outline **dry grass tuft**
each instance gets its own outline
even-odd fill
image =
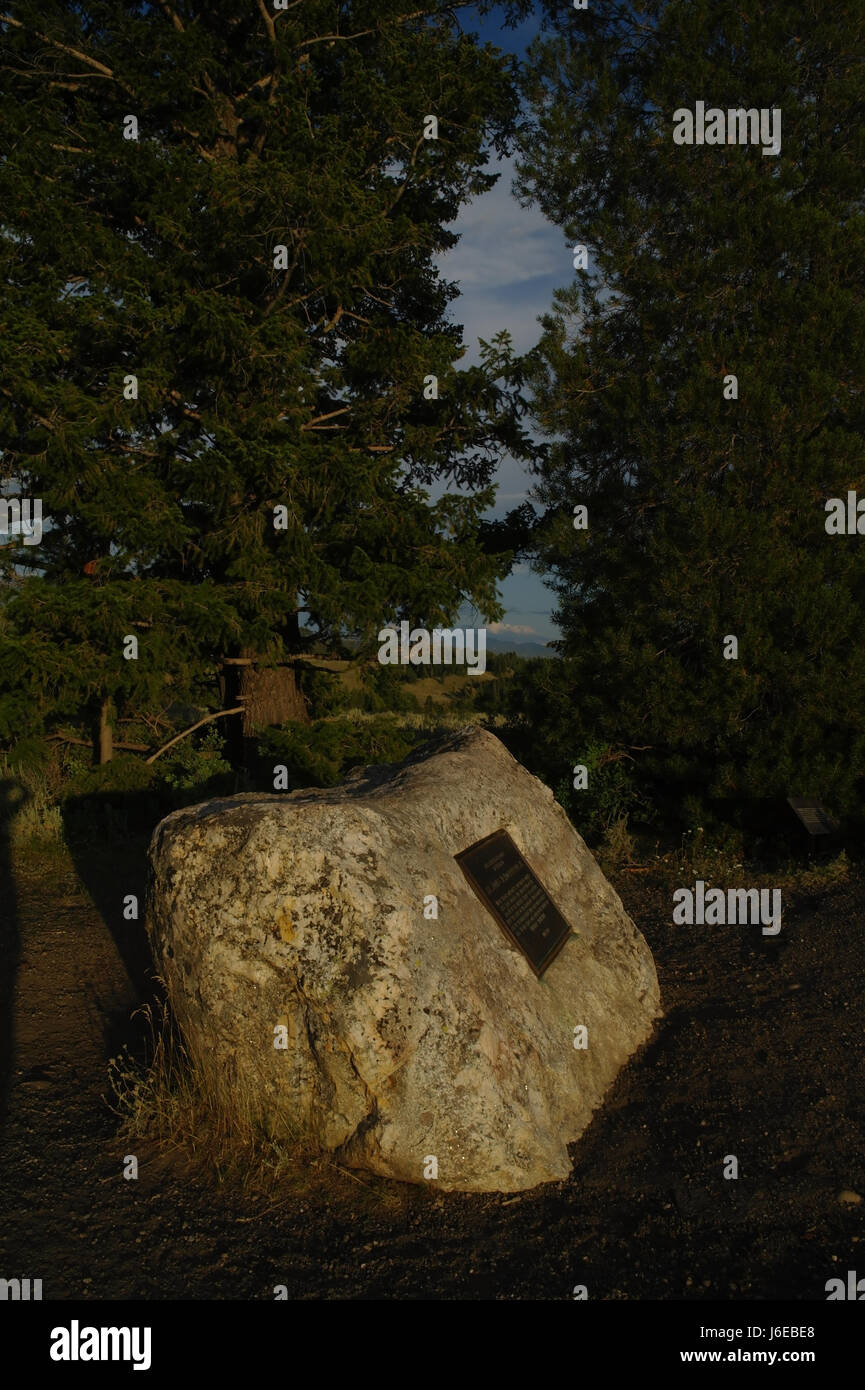
[[[144,1061],[136,1061],[126,1048],[108,1064],[111,1094],[107,1104],[122,1122],[117,1137],[124,1145],[147,1140],[171,1163],[249,1202],[256,1215],[266,1215],[300,1198],[316,1198],[328,1204],[344,1202],[356,1210],[360,1206],[381,1216],[405,1203],[404,1184],[395,1184],[373,1175],[355,1173],[321,1151],[299,1130],[276,1137],[267,1134],[251,1103],[238,1109],[236,1093],[228,1107],[211,1077],[205,1081],[191,1060],[169,1006],[162,1001],[136,1011],[147,1023],[147,1042]]]
[[[7,793],[8,836],[11,847],[48,843],[62,843],[64,839],[62,814],[56,800],[56,790],[46,772],[37,767],[24,765],[11,767],[6,755],[0,753],[0,781],[13,785]]]

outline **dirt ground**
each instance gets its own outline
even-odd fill
[[[196,1170],[185,1155],[138,1144],[139,1180],[125,1181],[117,1118],[107,1106],[107,1061],[130,1036],[129,1014],[147,991],[148,960],[139,923],[123,921],[123,896],[143,889],[143,841],[101,855],[70,857],[64,851],[12,856],[3,952],[6,973],[8,1074],[0,1114],[0,1276],[42,1278],[44,1299],[273,1299],[276,1285],[285,1285],[290,1299],[569,1299],[578,1283],[596,1300],[719,1299],[826,1300],[825,1281],[862,1263],[865,1206],[840,1193],[865,1195],[865,1105],[863,1101],[863,995],[865,991],[865,870],[860,866],[832,890],[788,904],[780,936],[764,938],[757,927],[673,927],[670,889],[651,874],[621,873],[615,885],[656,956],[665,1014],[653,1040],[630,1062],[574,1152],[571,1179],[516,1196],[438,1194],[431,1188],[355,1178],[328,1168],[283,1193],[252,1199]],[[722,1177],[727,1155],[738,1157],[739,1179]]]

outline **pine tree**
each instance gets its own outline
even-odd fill
[[[520,374],[505,333],[486,346],[482,366],[460,370],[461,331],[447,313],[458,289],[439,278],[433,258],[457,239],[447,227],[464,202],[496,181],[485,169],[491,149],[505,153],[519,115],[510,59],[458,31],[450,5],[399,0],[310,0],[278,9],[264,0],[86,0],[16,0],[0,17],[5,47],[0,174],[0,256],[4,293],[0,342],[0,444],[5,495],[41,499],[46,524],[40,545],[10,539],[2,552],[0,737],[72,716],[94,698],[101,711],[157,709],[214,675],[223,657],[274,663],[304,649],[304,634],[335,644],[347,634],[369,647],[381,625],[406,617],[426,625],[451,621],[464,598],[500,617],[496,586],[509,557],[491,553],[479,519],[492,500],[491,475],[504,448],[522,448]],[[429,486],[445,482],[446,494],[431,502]]]
[[[538,554],[556,592],[573,716],[581,731],[629,754],[645,777],[682,806],[690,794],[723,802],[809,792],[849,810],[861,794],[865,765],[865,535],[827,534],[829,498],[865,497],[865,282],[863,17],[855,8],[773,0],[757,5],[719,5],[709,0],[645,0],[634,6],[594,0],[584,15],[550,6],[552,34],[533,48],[524,83],[531,114],[519,164],[522,193],[589,254],[546,317],[533,371],[538,417],[547,436],[537,490],[545,509]],[[679,144],[673,138],[675,112],[708,108],[782,111],[780,154],[765,153],[761,144]],[[562,761],[580,754],[562,730]],[[586,528],[573,509],[587,507]]]

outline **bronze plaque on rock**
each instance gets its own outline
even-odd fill
[[[465,876],[479,898],[495,918],[511,941],[524,954],[535,974],[540,977],[565,943],[572,929],[559,911],[507,832],[499,829],[455,856]]]
[[[818,803],[805,798],[789,797],[788,803],[808,833],[813,836],[822,835],[831,835],[836,828],[831,818]]]

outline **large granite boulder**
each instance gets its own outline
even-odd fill
[[[218,1106],[228,1115],[244,1115],[285,1138],[302,1134],[345,1164],[416,1183],[434,1178],[442,1189],[521,1190],[569,1174],[568,1145],[579,1137],[622,1066],[650,1034],[659,1010],[658,982],[649,948],[550,790],[520,765],[491,733],[471,728],[427,746],[400,765],[359,769],[340,787],[283,794],[245,794],[176,811],[157,826],[152,842],[148,929],[188,1050]],[[453,856],[500,828],[506,829],[575,933],[539,979],[470,886]]]

